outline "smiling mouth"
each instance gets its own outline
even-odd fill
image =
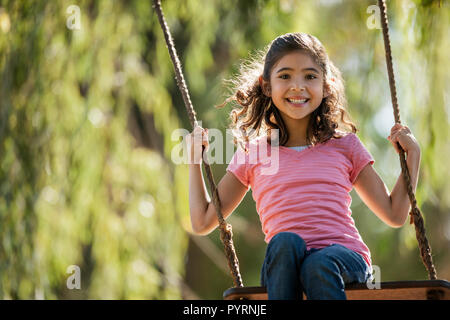
[[[294,99],[286,98],[287,101],[292,104],[296,104],[299,105],[304,104],[310,100],[309,98],[301,99]]]

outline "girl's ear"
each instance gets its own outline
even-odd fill
[[[264,80],[262,76],[263,75],[261,75],[258,80],[264,94],[265,95],[268,97],[272,96],[271,95],[270,83],[269,82]]]

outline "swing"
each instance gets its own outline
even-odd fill
[[[348,300],[422,300],[426,299],[441,300],[450,300],[450,282],[438,279],[431,255],[431,248],[426,237],[423,218],[417,204],[410,180],[410,177],[406,162],[405,153],[398,142],[400,161],[403,176],[406,182],[408,194],[411,202],[410,223],[414,222],[417,238],[422,260],[429,274],[429,280],[385,282],[380,282],[380,288],[370,290],[367,285],[363,283],[345,285],[345,292]],[[209,164],[205,158],[204,167],[212,194],[212,201],[215,206],[219,223],[220,237],[223,243],[228,264],[235,286],[226,290],[223,294],[224,300],[268,300],[267,292],[265,287],[244,287],[239,269],[239,264],[232,239],[232,229],[223,217],[217,188]],[[156,11],[175,70],[177,83],[182,95],[192,127],[197,126],[196,114],[193,108],[172,38],[161,8],[161,0],[153,0],[153,6]],[[395,122],[400,124],[400,114],[397,99],[391,52],[385,0],[377,0],[381,13],[381,20],[386,56],[387,67],[391,96],[394,112]],[[203,146],[203,153],[206,148]]]

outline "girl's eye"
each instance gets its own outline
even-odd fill
[[[312,80],[318,78],[315,75],[311,74],[310,74],[305,77],[309,80]],[[284,75],[280,75],[279,78],[284,79],[289,79],[290,76],[287,74],[282,74]]]

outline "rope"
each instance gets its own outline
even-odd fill
[[[437,279],[436,270],[432,260],[431,249],[425,231],[424,223],[421,212],[418,207],[416,199],[413,190],[404,152],[399,143],[397,141],[397,146],[401,152],[399,153],[402,172],[404,178],[407,186],[407,191],[411,204],[411,209],[410,213],[411,219],[410,223],[414,222],[416,233],[416,237],[418,242],[422,260],[429,273],[429,279],[433,280]],[[395,122],[400,124],[400,113],[396,93],[396,89],[393,68],[388,24],[385,0],[378,0],[378,4],[381,11],[381,20],[386,56],[387,68],[392,102],[394,113]]]
[[[230,224],[226,223],[223,217],[221,209],[221,205],[218,192],[211,169],[207,160],[203,155],[205,148],[203,145],[202,153],[202,157],[204,160],[204,167],[213,197],[213,203],[216,209],[216,213],[219,221],[220,237],[224,245],[224,249],[228,264],[234,283],[235,287],[244,287],[239,269],[239,265],[232,238],[232,228]],[[183,99],[191,124],[193,128],[198,125],[196,117],[196,113],[193,107],[185,80],[182,72],[181,65],[173,41],[171,34],[163,13],[160,0],[153,0],[153,7],[156,11],[161,28],[162,28],[171,59],[175,69],[177,85],[182,95]]]

